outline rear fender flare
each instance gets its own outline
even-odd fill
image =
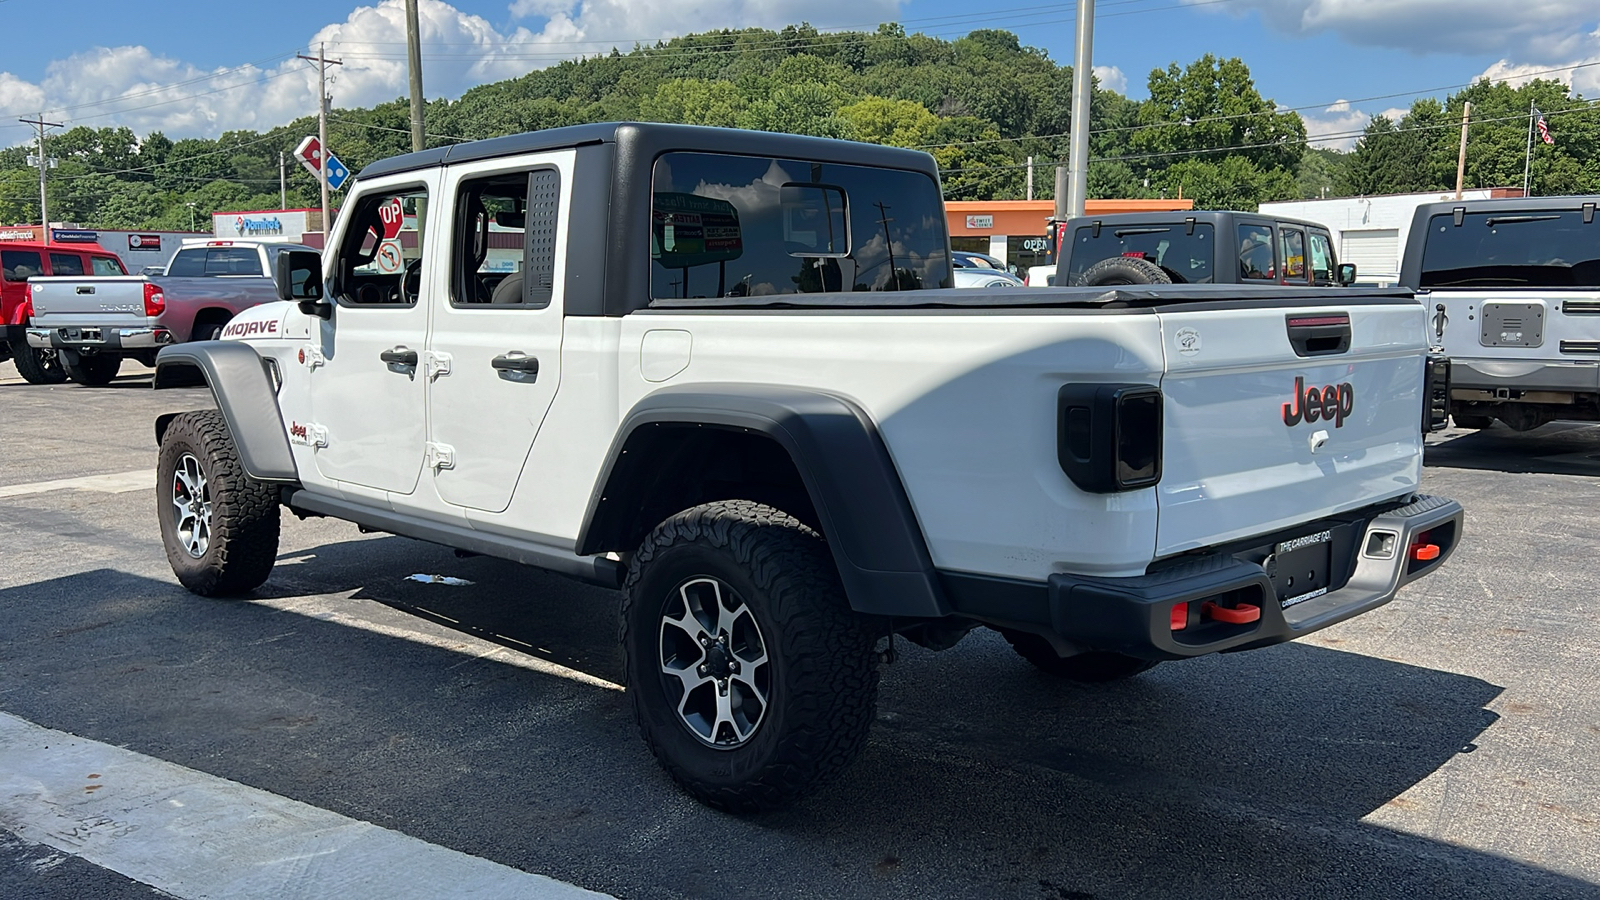
[[[154,388],[159,389],[193,383],[196,372],[210,388],[237,447],[244,470],[253,480],[296,484],[298,476],[272,381],[264,362],[254,348],[244,342],[205,342],[196,344],[180,344],[163,348],[157,356]],[[158,445],[176,413],[157,417],[156,434]]]
[[[951,613],[921,531],[900,478],[878,430],[866,412],[847,398],[823,392],[768,385],[678,385],[646,396],[624,418],[594,488],[577,542],[577,553],[630,552],[635,548],[622,545],[620,514],[638,500],[625,495],[631,468],[651,464],[638,453],[628,454],[630,441],[641,428],[654,425],[689,425],[747,430],[771,438],[790,455],[812,503],[852,606],[857,612],[898,617],[942,617]]]

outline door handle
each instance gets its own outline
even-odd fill
[[[413,368],[417,366],[419,359],[418,351],[406,349],[402,346],[389,350],[383,351],[380,355],[380,359],[387,364],[404,366]]]
[[[516,373],[536,378],[539,370],[539,363],[536,357],[506,354],[494,358],[491,362],[491,367],[498,371]]]

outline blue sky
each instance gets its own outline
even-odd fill
[[[43,0],[0,0],[0,33],[7,36],[0,71],[0,144],[25,140],[26,130],[6,123],[45,107],[54,121],[90,125],[127,124],[140,134],[158,128],[173,136],[211,136],[230,128],[265,128],[315,109],[314,75],[291,55],[319,40],[331,41],[330,54],[346,58],[332,89],[338,105],[366,105],[404,93],[402,3],[289,0],[260,3],[170,0],[158,4],[81,0],[68,6]],[[1302,107],[1313,135],[1356,131],[1374,114],[1405,107],[1418,95],[1443,94],[1486,73],[1508,77],[1600,60],[1600,2],[1591,0],[1331,0],[1098,0],[1094,62],[1106,82],[1140,98],[1150,69],[1212,53],[1246,60],[1262,93],[1286,107]],[[427,94],[452,97],[474,84],[506,78],[564,57],[696,30],[809,21],[820,28],[871,27],[879,21],[900,20],[908,29],[951,38],[979,27],[1006,28],[1061,62],[1071,62],[1074,8],[1070,3],[1000,0],[986,6],[952,0],[422,0]],[[1600,96],[1600,64],[1556,73],[1588,97]]]

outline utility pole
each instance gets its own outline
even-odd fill
[[[412,146],[413,151],[422,151],[425,146],[423,83],[422,78],[418,0],[406,0],[405,9],[407,22],[409,83],[411,122]]]
[[[1030,155],[1027,158],[1026,189],[1026,199],[1030,201],[1034,199],[1034,156]]]
[[[1469,119],[1471,107],[1470,101],[1464,101],[1462,117],[1459,147],[1455,199],[1461,200],[1463,194]]]
[[[286,192],[286,159],[284,151],[280,151],[279,157],[280,167],[280,209],[287,209]]]
[[[42,111],[36,120],[21,119],[22,123],[37,126],[37,151],[41,208],[41,227],[44,243],[50,244],[51,234],[47,202],[47,173],[51,160],[46,156],[44,139],[46,128],[59,128],[63,125],[44,121]]]
[[[1093,81],[1092,51],[1094,14],[1094,0],[1077,0],[1077,10],[1071,109],[1071,126],[1069,150],[1070,190],[1070,206],[1063,210],[1063,199],[1059,193],[1056,200],[1057,218],[1064,218],[1068,215],[1081,216],[1085,214],[1090,124],[1090,111]],[[1058,174],[1058,192],[1062,180]]]
[[[323,252],[327,252],[330,229],[328,188],[327,177],[327,159],[329,152],[327,141],[327,115],[329,99],[326,90],[326,71],[328,65],[343,65],[341,60],[330,60],[325,55],[325,43],[319,43],[319,51],[316,58],[297,53],[297,58],[317,63],[319,75],[319,144],[318,165],[321,196],[321,213],[323,240]]]

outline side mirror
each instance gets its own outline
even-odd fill
[[[1338,266],[1338,283],[1343,286],[1349,286],[1354,284],[1356,280],[1356,265],[1349,263],[1343,263]]]
[[[283,301],[296,301],[302,313],[323,318],[331,318],[332,312],[331,305],[323,301],[322,267],[320,254],[313,251],[285,250],[276,257],[274,278],[277,295]]]

